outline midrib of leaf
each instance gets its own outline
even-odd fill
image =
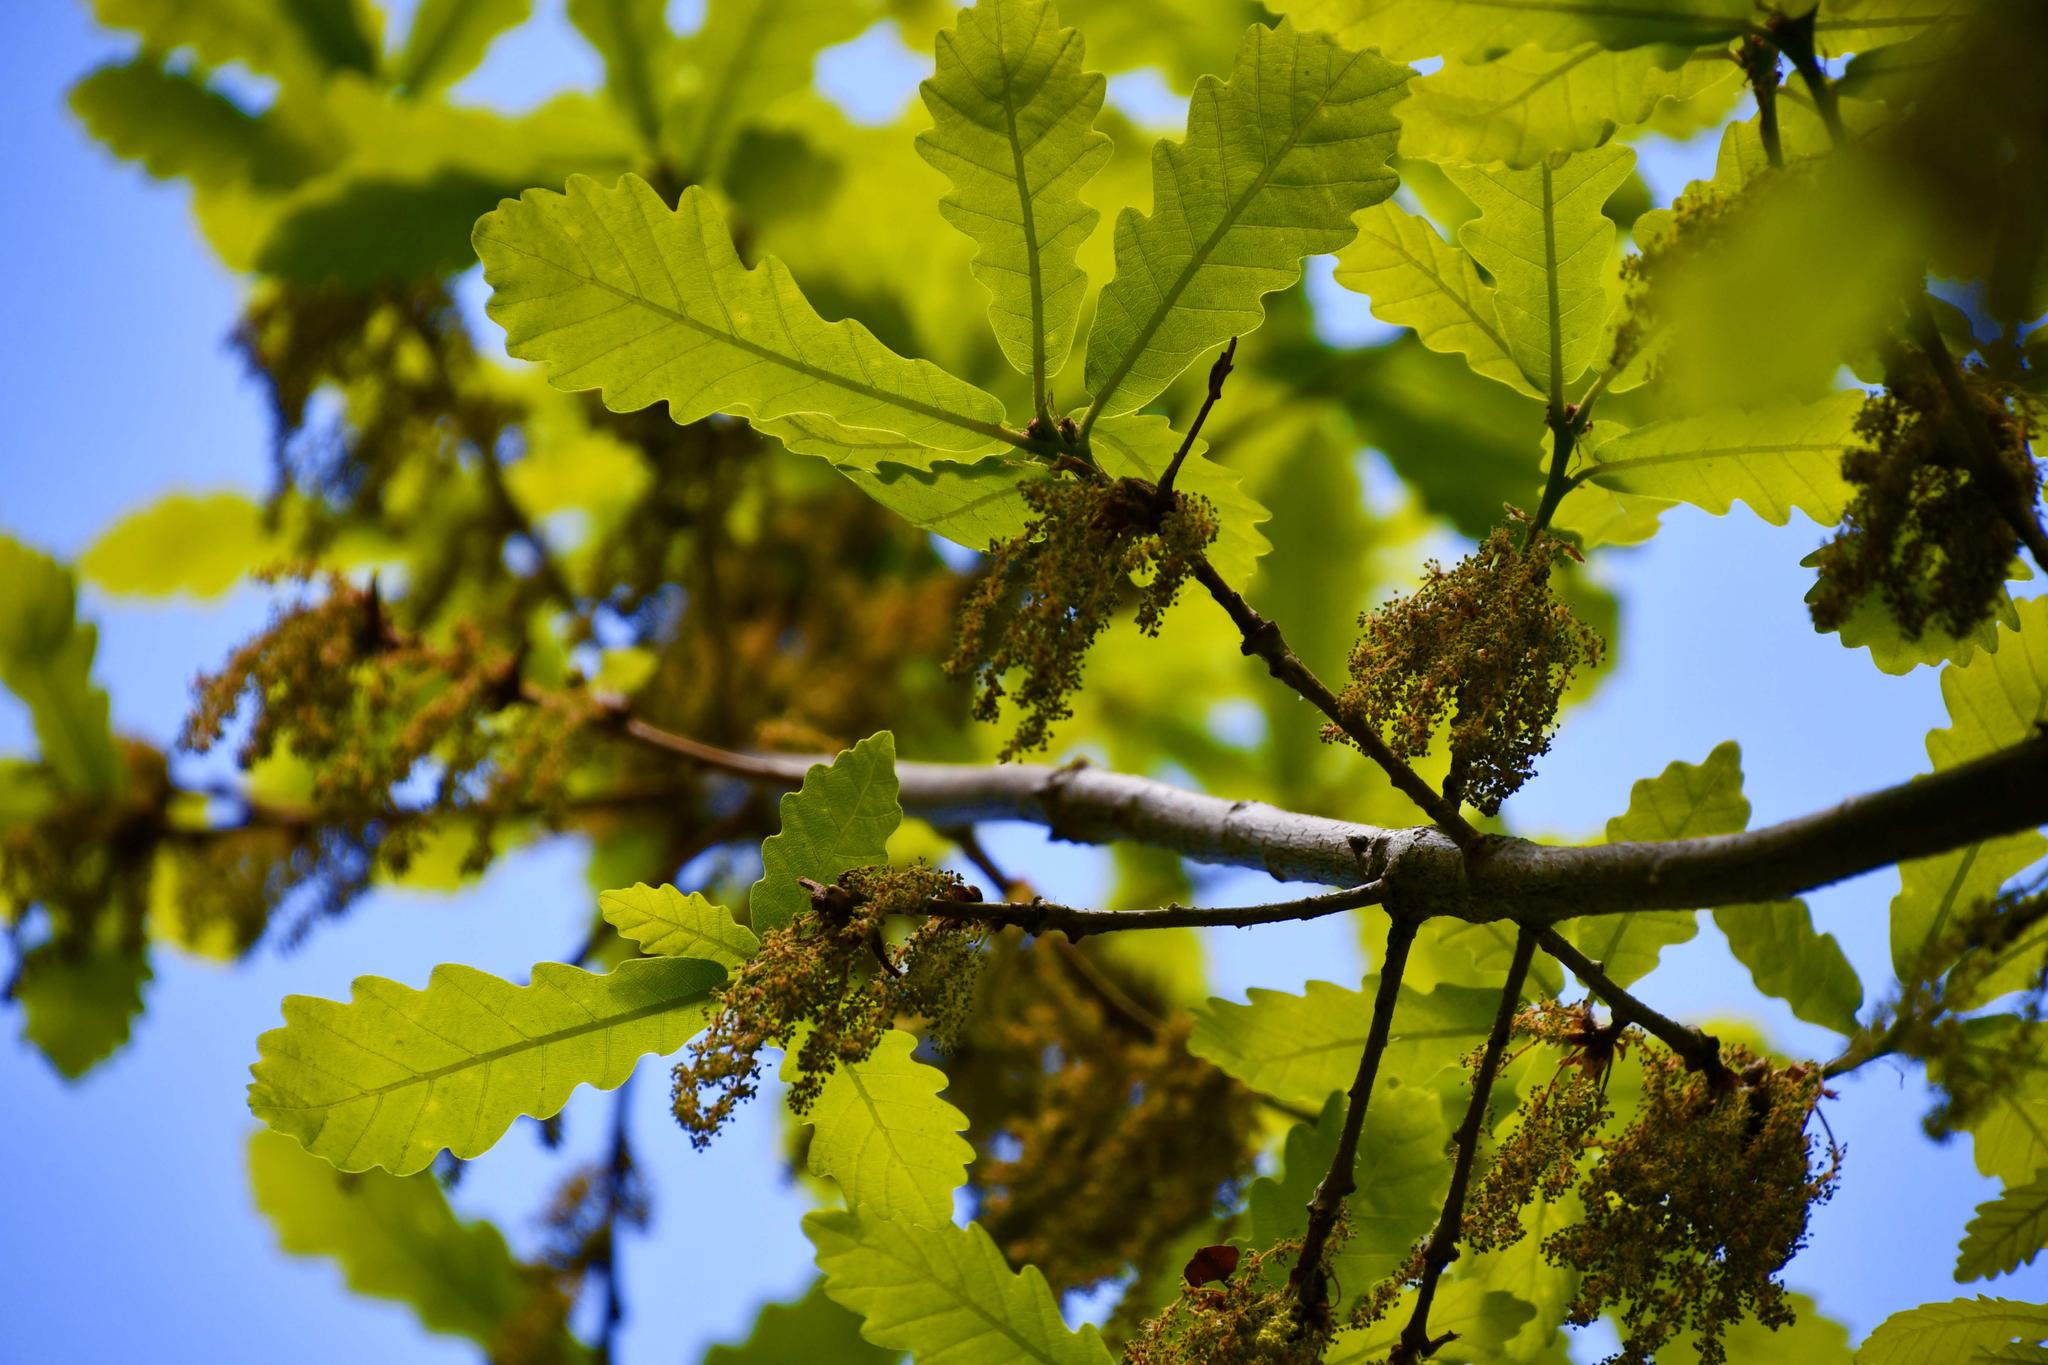
[[[1375,241],[1391,248],[1393,252],[1438,286],[1441,293],[1452,300],[1458,307],[1504,355],[1512,359],[1512,350],[1493,324],[1474,308],[1466,295],[1454,288],[1430,263],[1408,252],[1397,236],[1389,238],[1366,232]]]
[[[1602,50],[1596,45],[1568,55],[1559,65],[1535,78],[1525,89],[1504,99],[1494,106],[1480,111],[1473,117],[1490,118],[1520,104],[1524,104],[1538,91],[1553,83],[1565,79],[1572,70],[1598,54]]]
[[[1536,12],[1663,23],[1678,27],[1723,29],[1731,22],[1722,16],[1669,12],[1656,6],[1644,7],[1612,3],[1592,3],[1587,0],[1467,0],[1473,6],[1520,12]],[[1942,21],[1950,16],[1942,15],[1906,16],[1858,21],[1853,19],[1819,20],[1815,27],[1820,30],[1838,28],[1863,29],[1885,27],[1924,26]]]
[[[1549,403],[1553,417],[1561,420],[1564,408],[1563,402],[1561,309],[1558,286],[1553,183],[1553,172],[1547,161],[1542,166],[1541,175],[1549,344],[1550,358],[1548,378]]]
[[[690,996],[651,1003],[620,1014],[603,1017],[539,1035],[526,1035],[518,1042],[467,1057],[438,1068],[424,1071],[416,1070],[400,1060],[376,1053],[380,1059],[408,1070],[412,1075],[380,1086],[359,1089],[350,1099],[377,1098],[422,1083],[430,1084],[479,1066],[490,1066],[509,1057],[682,1008],[698,997]],[[350,1101],[342,1099],[315,1105],[265,1104],[263,1108],[287,1111],[332,1109]],[[363,1044],[338,1032],[323,1020],[309,1019],[354,1050],[369,1051]],[[432,1035],[437,1033],[398,1011],[386,1002],[377,1002]],[[512,1027],[510,1021],[492,1011],[492,1016]]]
[[[1170,314],[1178,298],[1255,196],[1262,191],[1281,162],[1291,153],[1303,132],[1318,116],[1359,56],[1352,53],[1343,65],[1327,82],[1324,92],[1301,120],[1290,130],[1277,155],[1269,157],[1245,192],[1235,201],[1214,230],[1186,264],[1143,327],[1139,330],[1090,406],[1080,427],[1084,441],[1104,406],[1113,397],[1165,318]],[[1227,140],[1220,135],[1222,120],[1220,106],[1217,113],[1219,132],[1218,163],[1227,157]],[[1256,82],[1264,85],[1259,66],[1249,68]],[[1217,101],[1221,83],[1210,87],[1212,103]]]
[[[646,297],[624,289],[594,275],[581,273],[504,238],[487,238],[493,245],[505,248],[558,271],[579,282],[601,289],[629,304],[635,304],[701,334],[834,387],[1028,450],[1031,442],[999,424],[983,422],[901,395],[893,394],[827,371],[749,340],[731,331],[724,331]],[[713,281],[713,296],[725,307]]]
[[[1050,419],[1047,395],[1047,362],[1040,246],[1036,232],[1032,189],[1027,177],[1024,149],[1017,125],[1013,67],[1009,66],[1004,10],[995,11],[996,45],[1002,72],[1002,100],[1020,205],[1022,232],[1026,249],[1033,332],[1033,390],[1034,414],[1041,418]],[[1049,69],[1057,70],[1057,57]],[[1073,42],[1071,30],[1066,43]]]
[[[1839,453],[1842,448],[1841,442],[1792,443],[1768,442],[1753,445],[1709,448],[1661,455],[1635,457],[1611,461],[1597,461],[1580,471],[1577,477],[1582,482],[1605,474],[1635,469],[1686,463],[1721,458],[1735,458],[1759,452]]]
[[[862,1080],[857,1067],[847,1067],[846,1073],[871,1118],[874,1131],[879,1134],[887,1147],[894,1165],[908,1170],[915,1168],[895,1142],[892,1131],[885,1123],[879,1107]]]
[[[769,17],[781,9],[784,0],[755,0],[742,36],[733,51],[733,59],[723,67],[713,88],[706,91],[707,111],[694,151],[686,163],[693,175],[703,175],[707,170],[703,162],[722,127],[731,103],[730,92],[738,76],[759,50],[763,33]]]

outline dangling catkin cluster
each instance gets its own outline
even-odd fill
[[[1614,1114],[1606,1099],[1606,1080],[1617,1051],[1626,1044],[1621,1031],[1595,1026],[1586,1010],[1547,1003],[1518,1017],[1515,1033],[1568,1048],[1553,1078],[1522,1103],[1514,1129],[1501,1139],[1483,1178],[1466,1201],[1461,1242],[1477,1253],[1498,1250],[1518,1242],[1525,1232],[1521,1212],[1538,1199],[1556,1200],[1577,1184],[1590,1139]]]
[[[1340,702],[1383,736],[1395,755],[1410,760],[1429,750],[1434,734],[1448,724],[1454,793],[1489,815],[1533,774],[1533,760],[1546,751],[1564,690],[1579,666],[1598,666],[1604,643],[1551,591],[1550,574],[1559,556],[1577,556],[1563,541],[1539,532],[1526,548],[1503,526],[1450,571],[1430,560],[1421,588],[1359,618],[1365,632],[1350,656],[1350,682]],[[1324,737],[1340,741],[1343,732],[1333,724]]]
[[[1012,1263],[1038,1265],[1056,1290],[1090,1287],[1137,1266],[1141,1276],[1158,1268],[1152,1260],[1191,1228],[1214,1215],[1249,1172],[1256,1130],[1253,1095],[1217,1068],[1188,1052],[1189,1016],[1157,1020],[1165,1004],[1084,946],[1007,931],[991,945],[973,1018],[964,1034],[949,1098],[966,1112],[979,1155],[970,1179],[982,1197],[976,1217]],[[1130,1000],[1152,1018],[1141,1021],[1107,1003],[1110,995]]]
[[[1286,1283],[1285,1265],[1300,1254],[1300,1239],[1291,1239],[1246,1256],[1231,1275],[1216,1285],[1189,1286],[1146,1325],[1125,1349],[1122,1365],[1314,1365],[1322,1360],[1335,1326],[1326,1313],[1305,1323],[1297,1312],[1298,1296]]]
[[[1975,457],[1961,419],[1925,362],[1896,365],[1887,390],[1866,400],[1854,427],[1861,442],[1843,455],[1842,474],[1857,489],[1836,535],[1818,553],[1819,582],[1810,600],[1813,620],[1820,629],[1838,629],[1862,599],[1874,593],[1908,639],[1918,639],[1931,623],[1953,636],[1965,635],[1991,614],[2020,542],[1986,482],[1970,471]],[[1991,436],[1999,457],[2030,508],[2036,500],[2042,475],[2028,452],[2028,429],[2021,415],[1980,386],[1970,388],[1975,419]]]
[[[919,1017],[936,1043],[950,1045],[971,1008],[981,935],[978,928],[924,915],[923,907],[935,900],[979,898],[952,873],[923,866],[855,868],[830,887],[808,882],[813,906],[788,924],[763,936],[758,951],[721,986],[709,1027],[674,1070],[673,1103],[677,1119],[701,1150],[741,1104],[756,1093],[763,1049],[798,1047],[788,1103],[799,1114],[806,1112],[838,1067],[867,1059],[899,1017]],[[892,947],[883,940],[884,924],[891,915],[915,916],[921,921],[904,942]]]
[[[1024,713],[1001,755],[1006,760],[1047,745],[1050,725],[1072,715],[1067,696],[1078,687],[1085,653],[1108,624],[1130,577],[1149,572],[1150,578],[1138,590],[1136,624],[1143,633],[1156,636],[1163,615],[1219,530],[1214,510],[1206,499],[1177,492],[1162,511],[1153,486],[1137,479],[1084,481],[1055,477],[1025,485],[1023,495],[1035,516],[1018,536],[989,546],[990,569],[962,603],[958,643],[946,667],[955,676],[972,676],[976,686],[975,717],[986,722],[998,719],[1006,674],[1024,670],[1014,698]]]
[[[1624,1347],[1606,1365],[1642,1365],[1682,1330],[1692,1332],[1703,1365],[1725,1362],[1724,1332],[1748,1314],[1771,1328],[1791,1323],[1794,1312],[1777,1274],[1806,1240],[1810,1210],[1832,1196],[1838,1173],[1837,1152],[1819,1172],[1814,1167],[1816,1140],[1807,1131],[1823,1089],[1819,1068],[1801,1064],[1779,1067],[1734,1045],[1723,1049],[1733,1073],[1711,1078],[1659,1049],[1645,1049],[1641,1107],[1627,1130],[1598,1142],[1599,1156],[1581,1186],[1584,1220],[1547,1237],[1542,1248],[1550,1260],[1583,1276],[1567,1320],[1582,1325],[1608,1313],[1620,1324]]]

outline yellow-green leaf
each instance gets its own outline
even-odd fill
[[[750,892],[749,913],[754,932],[760,936],[782,927],[809,908],[809,896],[797,879],[806,878],[829,884],[851,869],[885,861],[888,838],[901,822],[893,734],[883,730],[839,754],[830,765],[812,765],[798,792],[784,794],[780,803],[781,830],[761,844],[762,874]]]
[[[748,1338],[737,1345],[713,1344],[705,1354],[701,1365],[790,1365],[805,1362],[822,1365],[884,1365],[899,1359],[899,1354],[873,1345],[860,1336],[860,1319],[827,1297],[822,1280],[814,1280],[804,1294],[794,1302],[763,1304]]]
[[[990,1237],[978,1224],[917,1226],[844,1210],[807,1214],[803,1227],[815,1246],[829,1296],[864,1318],[863,1334],[871,1343],[911,1352],[915,1360],[943,1360],[949,1365],[1109,1365],[1111,1357],[1093,1326],[1069,1330],[1042,1274],[1033,1266],[1013,1273]]]
[[[1861,982],[1834,936],[1814,930],[1810,911],[1802,900],[1720,907],[1713,910],[1713,919],[1760,992],[1785,1000],[1798,1018],[1847,1035],[1857,1028],[1856,1013],[1864,1000]]]
[[[1924,1305],[1893,1315],[1882,1322],[1856,1353],[1856,1365],[1963,1365],[1979,1359],[2027,1359],[2025,1354],[2002,1356],[1992,1354],[2015,1344],[2038,1346],[2048,1341],[2048,1305],[1979,1297]]]
[[[379,977],[358,977],[348,1003],[294,995],[283,1002],[286,1025],[263,1034],[248,1096],[252,1113],[343,1170],[385,1169],[401,1176],[425,1168],[443,1148],[465,1159],[486,1152],[520,1115],[544,1118],[557,1113],[581,1084],[614,1089],[631,1075],[640,1055],[673,1053],[699,1030],[724,969],[693,957],[634,959],[601,976],[555,962],[535,965],[532,985],[521,987],[467,966],[438,966],[424,991]]]
[[[2031,1263],[2043,1249],[2048,1249],[2048,1171],[2028,1183],[2002,1192],[1998,1198],[1979,1205],[1960,1245],[1954,1278],[1959,1282],[1995,1277]]]
[[[1304,27],[1328,30],[1351,48],[1377,47],[1398,61],[1438,56],[1479,61],[1525,43],[1565,50],[1590,41],[1618,49],[1649,43],[1717,44],[1737,35],[1755,18],[1752,0],[1276,0],[1272,7],[1294,18]]]
[[[935,126],[917,138],[918,153],[953,182],[953,192],[940,203],[946,219],[978,244],[972,272],[991,295],[989,318],[1004,354],[1018,371],[1031,375],[1039,395],[1067,357],[1087,280],[1075,254],[1094,229],[1099,213],[1082,202],[1079,192],[1109,158],[1111,140],[1092,126],[1103,100],[1104,77],[1084,70],[1082,36],[1062,27],[1047,0],[982,0],[961,14],[956,29],[939,34],[935,74],[920,87]]]
[[[1357,214],[1358,236],[1337,255],[1336,281],[1369,297],[1372,313],[1382,321],[1413,328],[1422,344],[1432,350],[1463,355],[1474,371],[1536,398],[1542,396],[1523,375],[1504,333],[1493,287],[1481,280],[1470,255],[1444,240],[1429,221],[1388,200]]]
[[[224,492],[204,495],[172,494],[122,518],[99,537],[80,559],[79,568],[89,583],[113,595],[149,598],[184,594],[203,599],[220,596],[280,553],[280,547],[264,527],[261,509],[245,495]]]
[[[784,97],[807,88],[819,51],[854,37],[878,17],[880,6],[873,0],[710,0],[702,26],[684,42],[684,58],[698,73],[695,90],[676,112],[666,136],[685,174],[695,182],[715,181],[723,175],[739,132]]]
[[[1220,533],[1210,553],[1211,561],[1226,580],[1240,585],[1254,574],[1258,560],[1272,547],[1258,527],[1271,516],[1265,507],[1243,490],[1240,473],[1205,459],[1207,443],[1198,438],[1176,478],[1176,489],[1207,498],[1216,509]],[[1162,415],[1134,414],[1099,421],[1090,442],[1097,465],[1111,477],[1136,477],[1155,483],[1163,474],[1183,439]]]
[[[1263,323],[1263,296],[1296,283],[1303,258],[1342,246],[1352,235],[1351,215],[1390,196],[1398,182],[1385,162],[1394,150],[1399,128],[1392,110],[1411,72],[1374,54],[1349,53],[1325,38],[1284,25],[1249,29],[1228,83],[1204,76],[1192,96],[1186,141],[1161,140],[1153,152],[1153,213],[1124,209],[1115,226],[1116,277],[1100,294],[1085,367],[1093,417],[1131,412],[1151,401],[1202,353]]]
[[[142,989],[152,978],[150,962],[142,950],[108,942],[100,934],[81,952],[51,942],[38,946],[22,956],[11,996],[22,1012],[21,1038],[41,1052],[64,1078],[74,1081],[128,1043],[134,1019],[143,1011]]]
[[[646,145],[656,144],[670,97],[682,46],[667,24],[667,0],[568,0],[567,10],[570,20],[604,59],[606,93],[625,111]]]
[[[76,619],[76,594],[71,574],[53,559],[0,534],[0,683],[29,709],[42,758],[65,789],[77,795],[104,796],[116,791],[121,781],[121,764],[110,725],[109,698],[90,679],[97,642],[96,628]]]
[[[953,1192],[963,1184],[975,1149],[960,1135],[967,1125],[966,1115],[938,1096],[948,1082],[944,1072],[915,1058],[916,1037],[893,1028],[866,1060],[837,1068],[805,1116],[814,1129],[807,1153],[812,1173],[836,1180],[851,1210],[909,1224],[947,1224],[953,1215]]]
[[[599,898],[602,915],[619,933],[650,955],[694,958],[715,962],[729,970],[739,967],[758,950],[759,940],[750,929],[736,921],[729,910],[708,900],[700,893],[684,894],[669,884],[656,888],[641,882],[630,888],[603,891]]]
[[[844,426],[888,431],[958,460],[998,450],[1008,439],[999,400],[927,363],[897,356],[855,321],[827,323],[812,309],[782,263],[770,256],[751,271],[741,264],[722,214],[708,191],[692,185],[672,213],[648,183],[630,174],[608,190],[586,176],[571,177],[565,194],[535,189],[480,219],[473,238],[493,292],[488,311],[505,329],[511,354],[543,364],[551,383],[569,390],[596,389],[614,411],[632,411],[663,400],[680,424],[725,411],[758,421],[814,412]]]
[[[532,0],[421,0],[403,45],[392,60],[391,78],[400,93],[415,97],[442,91],[475,69],[490,46],[502,33],[523,23],[531,14]]]
[[[1518,366],[1536,389],[1555,397],[1588,367],[1601,339],[1609,304],[1606,282],[1615,227],[1601,210],[1609,195],[1629,177],[1636,157],[1627,146],[1610,146],[1578,153],[1528,169],[1446,167],[1447,176],[1481,209],[1480,217],[1464,224],[1459,235],[1467,251],[1493,275],[1503,331]]]

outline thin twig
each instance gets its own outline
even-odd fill
[[[1196,563],[1195,577],[1234,621],[1242,638],[1241,652],[1264,660],[1271,674],[1315,706],[1385,772],[1394,785],[1462,849],[1469,851],[1477,847],[1481,837],[1459,812],[1388,747],[1383,738],[1342,705],[1332,691],[1290,650],[1276,622],[1261,616],[1204,558]]]
[[[1162,508],[1169,506],[1176,478],[1214,404],[1220,399],[1225,381],[1232,371],[1238,339],[1233,336],[1212,366],[1208,378],[1207,393],[1182,442],[1157,484],[1157,497]]]
[[[1556,960],[1573,972],[1591,993],[1603,1001],[1618,1020],[1638,1026],[1663,1043],[1686,1062],[1688,1067],[1716,1080],[1727,1074],[1721,1058],[1718,1038],[1663,1015],[1608,977],[1600,965],[1548,924],[1525,922],[1525,930],[1534,934],[1535,941]]]
[[[632,1078],[630,1074],[616,1092],[606,1188],[607,1210],[607,1227],[603,1253],[598,1264],[605,1293],[605,1311],[595,1349],[596,1360],[603,1362],[612,1361],[618,1330],[627,1316],[619,1267],[619,1221],[624,1205],[621,1191],[633,1165],[629,1141],[628,1109]]]
[[[1385,893],[1384,883],[1376,881],[1349,888],[1292,900],[1240,907],[1191,907],[1174,904],[1153,908],[1121,910],[1096,910],[1076,908],[1039,899],[1024,903],[933,900],[925,903],[922,912],[932,918],[1014,927],[1036,935],[1058,931],[1072,941],[1100,933],[1180,927],[1244,927],[1282,922],[1308,920],[1380,903]]]
[[[1392,915],[1373,1012],[1357,1070],[1347,1095],[1347,1105],[1339,1140],[1330,1165],[1307,1206],[1308,1216],[1300,1257],[1290,1278],[1297,1295],[1296,1316],[1304,1324],[1326,1312],[1328,1304],[1328,1272],[1323,1263],[1329,1239],[1346,1201],[1356,1188],[1355,1170],[1359,1140],[1379,1068],[1389,1037],[1402,979],[1418,925],[1407,916]]]
[[[1455,1259],[1462,1231],[1465,1200],[1494,1085],[1521,1000],[1521,991],[1536,943],[1535,935],[1525,927],[1518,936],[1496,1013],[1473,1084],[1471,1100],[1455,1137],[1456,1154],[1451,1182],[1438,1221],[1426,1245],[1416,1302],[1389,1365],[1414,1365],[1431,1357],[1456,1336],[1454,1332],[1431,1338],[1427,1325],[1434,1296],[1444,1269]]]

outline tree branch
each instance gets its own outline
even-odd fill
[[[1462,849],[1473,849],[1481,838],[1452,803],[1434,790],[1371,729],[1344,708],[1327,686],[1288,647],[1277,623],[1260,615],[1229,585],[1205,558],[1197,562],[1195,576],[1236,624],[1242,638],[1241,652],[1263,659],[1272,675],[1311,703],[1387,773],[1388,779]]]
[[[1184,461],[1191,452],[1201,429],[1214,405],[1220,398],[1225,380],[1233,370],[1238,339],[1233,336],[1211,367],[1206,395],[1182,442],[1157,484],[1156,495],[1162,509],[1169,507],[1175,481]]]
[[[1355,887],[1298,899],[1244,907],[1189,907],[1173,904],[1156,908],[1117,910],[1079,909],[1039,899],[1024,903],[985,903],[936,900],[925,903],[924,912],[928,917],[1000,926],[1013,926],[1035,935],[1058,931],[1074,942],[1090,934],[1176,927],[1241,927],[1312,919],[1380,903],[1386,890],[1382,882],[1375,881]]]
[[[1664,1016],[1608,977],[1602,967],[1552,927],[1524,925],[1523,939],[1531,938],[1578,977],[1591,993],[1603,1001],[1617,1020],[1637,1026],[1660,1041],[1685,1060],[1689,1068],[1716,1079],[1725,1075],[1717,1038]]]
[[[1387,904],[1411,915],[1447,914],[1476,923],[1530,915],[1554,923],[1580,916],[1781,901],[1847,877],[2048,823],[2048,731],[2002,751],[1796,819],[1738,834],[1646,843],[1559,846],[1501,837],[1487,838],[1471,864],[1445,834],[1430,828],[1386,829],[1196,793],[1153,780],[1085,766],[897,764],[903,805],[939,826],[1014,819],[1044,826],[1062,840],[1095,843],[1127,841],[1165,848],[1202,862],[1259,869],[1279,879],[1346,887],[1383,880]],[[635,719],[622,726],[635,739],[747,780],[793,789],[822,757],[741,754],[660,730]]]
[[[1417,931],[1417,921],[1397,915],[1391,917],[1374,1009],[1357,1071],[1348,1092],[1347,1106],[1340,1137],[1329,1168],[1311,1197],[1301,1252],[1290,1281],[1297,1293],[1296,1320],[1304,1323],[1325,1311],[1328,1301],[1328,1277],[1323,1261],[1330,1237],[1346,1200],[1356,1190],[1355,1171],[1358,1144],[1378,1069],[1386,1047],[1409,952]]]
[[[1462,1234],[1463,1210],[1481,1134],[1490,1105],[1490,1094],[1520,1005],[1523,985],[1536,942],[1536,934],[1526,927],[1519,932],[1499,1004],[1473,1083],[1473,1093],[1455,1139],[1456,1155],[1452,1177],[1438,1221],[1426,1245],[1416,1303],[1389,1365],[1420,1365],[1456,1335],[1431,1338],[1428,1328],[1429,1313],[1442,1272],[1457,1257],[1457,1244]]]

